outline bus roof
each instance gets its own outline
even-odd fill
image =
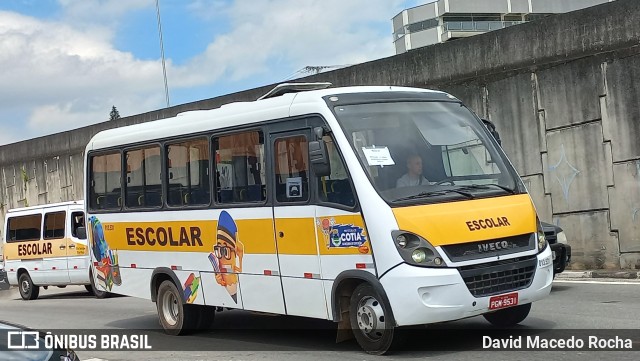
[[[76,201],[69,201],[40,205],[25,207],[9,209],[7,212],[7,214],[11,213],[22,212],[41,209],[45,209],[55,207],[71,205],[76,205],[82,207],[84,206],[84,200],[78,200]]]
[[[178,114],[174,117],[168,118],[122,127],[105,130],[97,133],[88,144],[87,151],[108,148],[116,146],[201,132],[238,126],[255,124],[265,121],[284,118],[291,116],[290,107],[298,103],[324,102],[322,98],[329,95],[336,95],[350,93],[403,92],[411,92],[430,93],[441,99],[444,92],[419,88],[387,86],[356,86],[284,93],[280,95],[254,101],[229,103],[215,109],[190,111]]]

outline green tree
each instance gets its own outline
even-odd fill
[[[116,107],[114,106],[112,106],[112,109],[110,113],[110,120],[115,120],[120,118],[120,115]]]

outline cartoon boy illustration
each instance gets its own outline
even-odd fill
[[[217,229],[216,243],[213,248],[213,252],[208,256],[216,273],[215,277],[218,284],[226,288],[233,300],[237,303],[237,295],[238,273],[242,273],[242,260],[244,252],[244,247],[238,237],[238,233],[236,224],[232,217],[226,211],[222,211],[219,217]]]

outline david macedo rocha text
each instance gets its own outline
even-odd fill
[[[633,343],[631,339],[619,337],[619,336],[605,338],[591,335],[587,337],[582,337],[572,336],[565,338],[546,338],[539,336],[531,336],[511,336],[508,338],[493,338],[490,336],[483,336],[483,349],[498,349],[503,350],[516,349],[536,349],[540,350],[553,349],[590,349],[594,350],[603,349],[633,349]]]

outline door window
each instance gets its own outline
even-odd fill
[[[276,139],[274,146],[275,166],[276,192],[276,197],[277,201],[282,203],[291,202],[303,202],[309,200],[309,180],[308,175],[309,171],[307,138],[303,135],[298,135],[289,137]]]

